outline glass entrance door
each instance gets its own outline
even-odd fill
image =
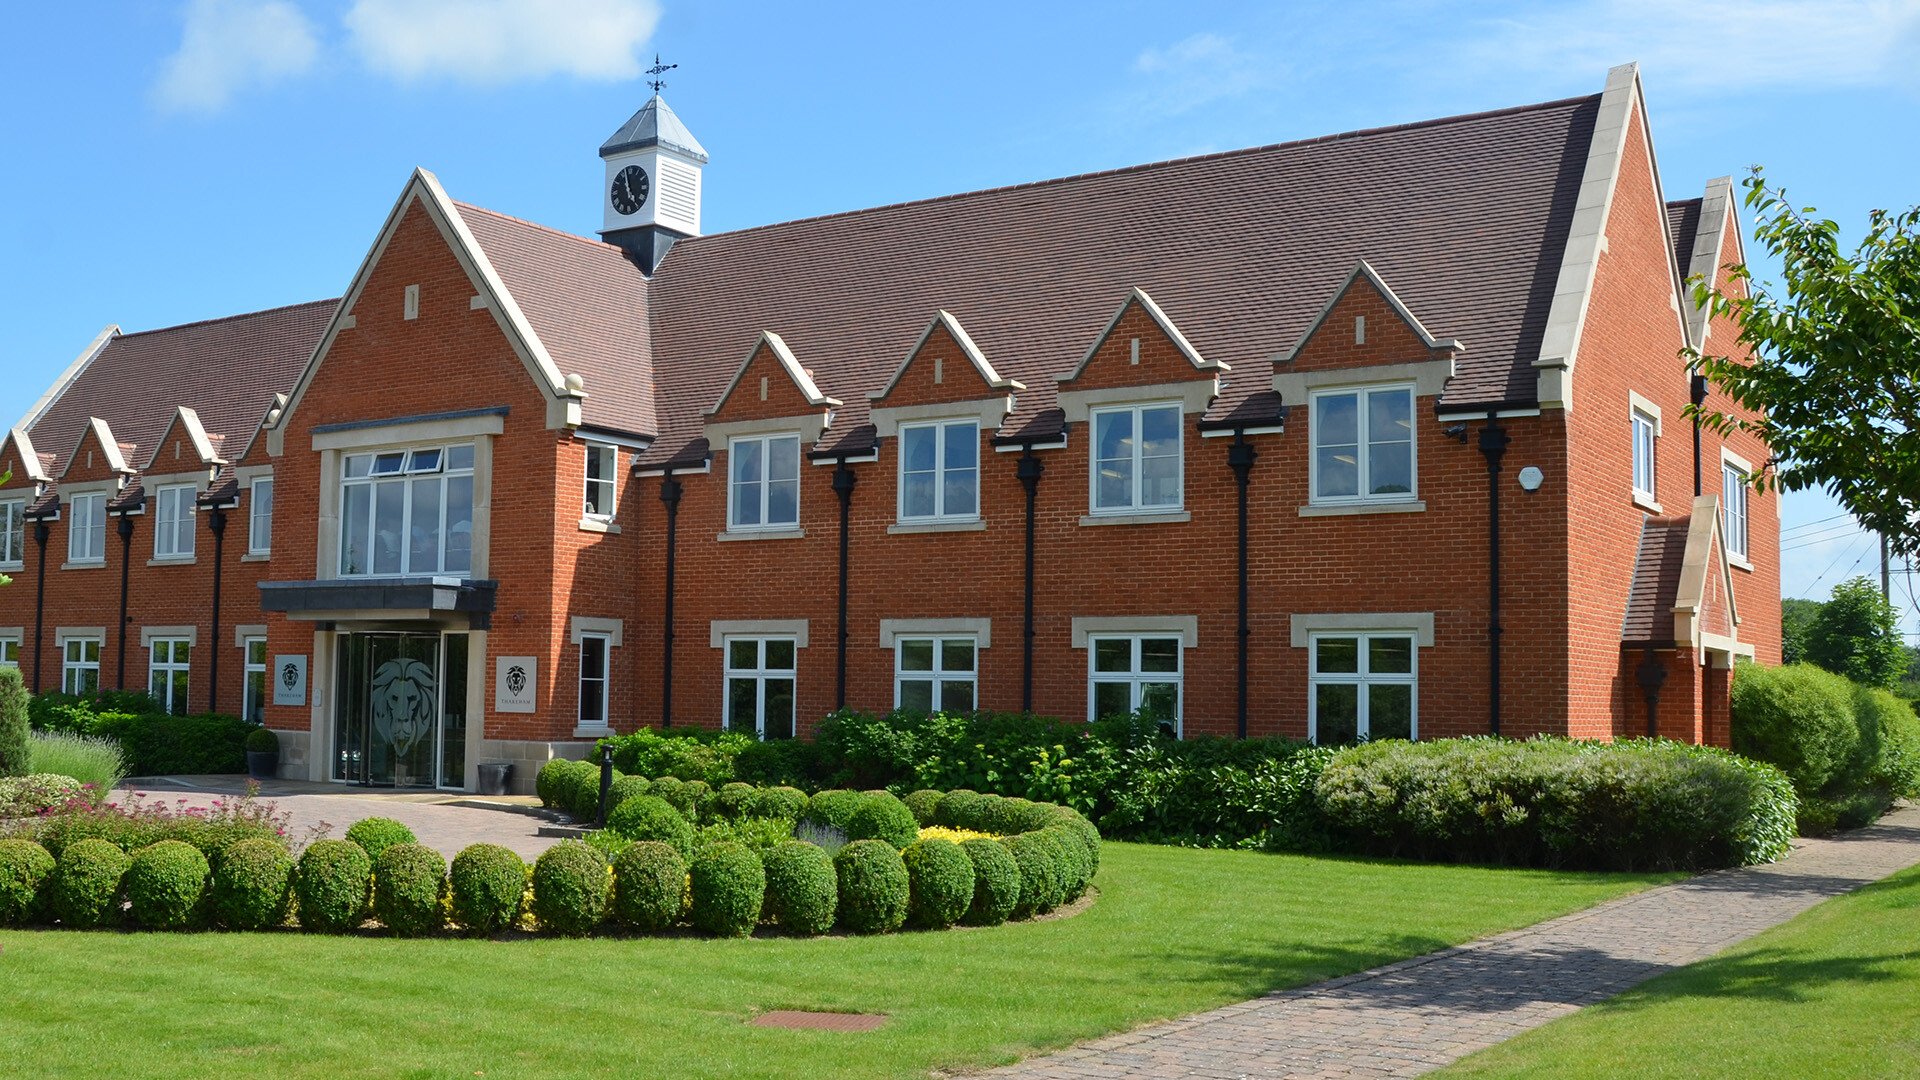
[[[464,781],[466,636],[410,633],[348,633],[338,639],[334,778],[372,786],[417,787],[461,787]]]

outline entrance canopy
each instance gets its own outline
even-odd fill
[[[263,610],[283,613],[292,619],[307,621],[408,620],[441,620],[452,614],[466,614],[470,629],[488,630],[496,601],[497,581],[488,580],[474,581],[456,577],[438,576],[371,579],[343,579],[260,583]]]

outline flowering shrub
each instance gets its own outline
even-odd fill
[[[922,826],[918,833],[919,839],[941,838],[957,843],[973,839],[998,839],[997,834],[977,830],[936,825]]]
[[[85,792],[32,818],[0,824],[0,836],[16,836],[37,840],[57,857],[66,847],[82,839],[102,839],[129,853],[165,840],[179,840],[197,849],[216,867],[227,848],[241,839],[269,839],[288,847],[290,815],[257,798],[257,785],[250,783],[246,795],[215,799],[208,807],[192,806],[184,797],[169,804],[136,791],[125,801],[95,805]]]
[[[65,775],[37,773],[19,777],[0,778],[0,818],[29,817],[62,806],[82,796],[85,789],[80,781]]]

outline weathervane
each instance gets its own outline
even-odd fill
[[[660,56],[656,54],[653,67],[646,69],[645,73],[652,77],[647,81],[654,93],[658,94],[665,84],[664,80],[659,77],[666,72],[677,68],[678,64],[668,65],[662,64]]]

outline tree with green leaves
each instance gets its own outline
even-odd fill
[[[1865,685],[1889,689],[1897,685],[1907,668],[1910,656],[1898,626],[1898,613],[1866,577],[1855,577],[1836,586],[1829,601],[1823,605],[1805,634],[1805,660]]]
[[[1783,598],[1782,603],[1782,662],[1787,665],[1806,661],[1806,642],[1809,631],[1824,606],[1824,602],[1801,598]]]
[[[1752,350],[1752,359],[1685,350],[1689,365],[1739,404],[1741,412],[1698,409],[1703,426],[1722,434],[1742,429],[1764,437],[1774,457],[1753,481],[1760,489],[1826,489],[1867,528],[1884,535],[1897,555],[1920,556],[1920,205],[1899,213],[1872,210],[1865,235],[1851,251],[1842,250],[1839,224],[1790,203],[1783,188],[1769,187],[1760,167],[1745,180],[1745,204],[1755,216],[1755,239],[1780,265],[1780,286],[1761,281],[1747,264],[1730,269],[1749,295],[1725,296],[1709,281],[1694,279],[1695,298],[1715,316],[1730,316],[1741,329],[1737,340]]]

